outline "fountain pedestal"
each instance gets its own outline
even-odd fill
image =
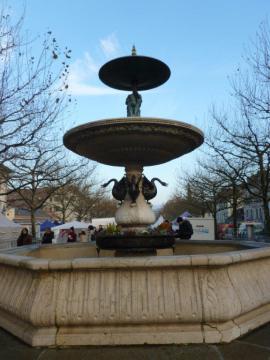
[[[125,175],[127,190],[125,198],[121,205],[116,212],[115,217],[116,222],[121,229],[121,234],[112,235],[101,233],[97,235],[96,242],[100,257],[128,256],[149,255],[173,255],[174,236],[166,235],[161,235],[147,234],[148,227],[155,222],[156,218],[151,206],[144,198],[142,186],[143,180],[143,166],[132,164],[125,167],[126,174]],[[134,190],[129,191],[133,184]]]
[[[143,167],[139,165],[130,165],[125,168],[126,172],[126,176],[130,184],[133,178],[137,180],[139,193],[135,203],[133,203],[129,193],[128,192],[124,201],[121,205],[116,212],[115,217],[116,223],[121,226],[124,230],[140,232],[147,229],[145,228],[150,225],[154,223],[156,218],[150,204],[148,204],[142,194],[142,177]]]

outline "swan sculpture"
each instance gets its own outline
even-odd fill
[[[148,177],[144,176],[143,175],[142,186],[142,192],[144,197],[148,204],[149,202],[149,200],[153,199],[157,194],[157,188],[155,184],[155,181],[158,181],[162,186],[166,186],[168,185],[167,183],[162,181],[158,178],[152,178],[151,181],[146,178]]]
[[[114,178],[109,180],[109,181],[101,186],[104,188],[105,188],[112,182],[114,182],[114,185],[112,189],[112,194],[115,199],[119,201],[120,201],[120,205],[121,205],[125,198],[128,190],[128,183],[126,178],[125,176],[119,181],[118,181],[115,179]]]

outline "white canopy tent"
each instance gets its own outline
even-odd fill
[[[14,247],[18,246],[17,245],[17,239],[19,235],[22,228],[22,225],[15,223],[11,221],[7,218],[4,215],[0,214],[0,249],[4,249]]]
[[[67,235],[70,228],[73,227],[77,235],[77,240],[78,238],[79,232],[83,230],[85,231],[87,230],[89,225],[92,225],[89,223],[81,222],[77,221],[74,221],[53,227],[52,230],[54,233],[54,237],[53,242],[56,243],[63,243],[67,241]]]
[[[92,221],[92,225],[97,228],[101,225],[103,227],[105,227],[110,224],[116,224],[115,219],[114,217],[109,217],[111,218],[93,218]]]

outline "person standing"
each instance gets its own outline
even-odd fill
[[[42,244],[51,244],[52,242],[53,237],[54,239],[54,232],[49,228],[47,228],[44,233],[43,237],[42,238]]]
[[[97,232],[99,233],[104,231],[102,230],[104,230],[102,225],[99,225],[98,231]]]
[[[72,226],[69,231],[68,234],[67,242],[76,242],[77,238],[77,236],[75,232],[74,227]]]
[[[87,242],[87,238],[86,233],[83,229],[79,234],[79,241],[82,242]]]
[[[17,240],[17,246],[20,246],[32,244],[32,237],[29,233],[27,228],[23,228],[21,231],[21,232]]]
[[[177,223],[179,224],[178,236],[179,234],[180,239],[190,239],[193,234],[193,229],[192,224],[186,219],[181,218],[183,217],[178,217],[177,219]]]
[[[95,227],[93,225],[89,225],[88,228],[88,239],[89,243],[91,241],[95,241]]]

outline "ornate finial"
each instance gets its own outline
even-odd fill
[[[133,45],[132,50],[132,56],[136,56],[137,55],[135,45]]]

